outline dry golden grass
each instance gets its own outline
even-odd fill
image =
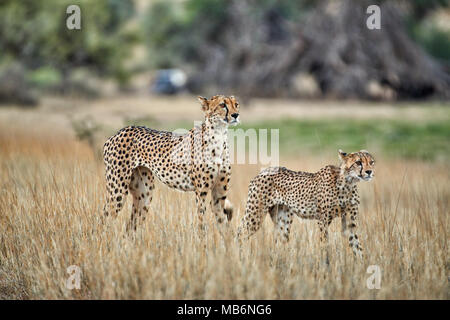
[[[274,246],[272,221],[267,218],[261,231],[240,249],[232,237],[242,216],[246,199],[248,182],[260,169],[256,166],[234,166],[230,198],[237,209],[229,230],[220,234],[209,209],[207,215],[207,235],[203,238],[197,234],[194,198],[192,193],[180,193],[158,183],[149,217],[132,238],[123,231],[130,214],[131,198],[118,218],[101,221],[104,192],[103,165],[88,146],[74,140],[70,135],[30,128],[23,130],[3,126],[0,130],[0,298],[63,299],[371,299],[449,299],[448,276],[449,272],[448,249],[449,207],[449,165],[384,159],[378,154],[376,177],[372,183],[360,183],[361,203],[359,235],[365,250],[365,259],[361,262],[354,258],[345,238],[340,233],[340,220],[331,224],[329,248],[330,264],[324,263],[319,246],[318,228],[315,222],[298,219],[294,221],[290,244],[283,246]],[[302,158],[294,160],[281,159],[282,164],[291,168],[314,171],[326,164],[335,162],[336,155],[319,158]],[[64,284],[68,276],[66,270],[69,265],[78,265],[82,271],[81,290],[68,290]],[[369,265],[378,265],[382,270],[381,289],[369,290],[365,280],[370,276],[366,271]]]

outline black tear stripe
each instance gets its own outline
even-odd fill
[[[367,157],[361,152],[359,153],[360,157],[361,161],[360,171],[360,175],[362,178],[362,174],[364,166],[364,162],[362,161],[361,160],[367,161]]]
[[[224,106],[226,110],[225,121],[228,122],[228,115],[229,111],[226,103],[225,102],[225,106]]]
[[[365,160],[365,163],[368,164],[369,163],[368,156],[367,158],[366,154],[362,153],[363,156]]]

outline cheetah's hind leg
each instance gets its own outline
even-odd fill
[[[103,213],[102,222],[107,216],[117,217],[119,213],[123,208],[128,191],[129,177],[123,175],[119,177],[114,178],[120,171],[124,172],[126,170],[120,170],[120,168],[107,164],[106,169],[106,178],[107,182],[106,187],[107,191],[106,202],[103,209]]]
[[[127,231],[136,230],[138,222],[138,220],[144,221],[147,213],[148,213],[150,204],[152,200],[152,192],[154,188],[154,178],[152,172],[148,168],[144,167],[138,167],[133,170],[130,183],[130,192],[133,197],[133,204],[131,216],[130,220],[127,226]]]
[[[275,226],[275,241],[278,243],[281,239],[281,242],[288,243],[289,239],[290,228],[293,220],[293,214],[288,206],[284,205],[276,205],[271,207],[269,212],[273,222]]]

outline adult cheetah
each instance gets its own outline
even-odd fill
[[[206,119],[200,126],[196,126],[185,134],[155,130],[140,126],[133,126],[125,127],[106,141],[103,152],[106,169],[107,193],[107,199],[104,209],[104,214],[116,216],[122,208],[129,190],[133,197],[133,205],[131,218],[127,228],[136,230],[137,220],[141,217],[145,219],[152,197],[155,176],[167,186],[183,191],[194,191],[196,196],[197,212],[202,225],[202,218],[206,210],[206,196],[210,190],[212,195],[211,206],[218,222],[222,223],[224,214],[230,221],[232,217],[232,207],[227,198],[231,172],[231,167],[227,139],[227,129],[229,125],[236,125],[239,121],[239,105],[234,96],[215,95],[210,99],[198,97]]]
[[[326,241],[328,237],[328,227],[334,217],[341,217],[343,234],[348,236],[350,245],[356,255],[362,257],[362,250],[356,232],[356,219],[358,212],[358,206],[360,202],[356,183],[362,180],[369,181],[373,178],[375,161],[371,154],[365,150],[348,154],[339,149],[340,167],[330,165],[326,166],[315,173],[293,171],[283,167],[274,167],[263,170],[250,182],[245,215],[238,230],[238,238],[249,237],[258,231],[266,214],[269,213],[276,227],[276,239],[280,238],[286,242],[289,241],[289,233],[294,214],[302,218],[318,220],[321,233],[321,240]]]

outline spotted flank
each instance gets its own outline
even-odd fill
[[[358,209],[360,201],[357,188],[357,182],[371,180],[374,175],[375,161],[370,153],[365,150],[348,154],[339,149],[340,167],[330,165],[326,166],[315,173],[293,171],[283,167],[274,167],[263,170],[250,182],[245,214],[238,230],[239,239],[248,238],[260,229],[265,215],[269,213],[275,226],[277,240],[289,241],[290,229],[294,215],[304,219],[316,219],[320,229],[321,241],[328,241],[328,227],[334,218],[341,218],[343,234],[347,237],[351,248],[356,255],[362,256],[362,249],[356,232]]]
[[[156,130],[141,126],[130,126],[122,129],[106,141],[103,151],[104,162],[106,169],[106,178],[107,196],[103,214],[116,216],[122,209],[126,196],[130,193],[133,198],[132,216],[127,228],[136,229],[137,222],[144,219],[149,211],[156,178],[169,187],[182,191],[192,191],[196,194],[197,213],[201,222],[206,209],[206,197],[209,191],[212,196],[211,206],[218,222],[222,222],[224,217],[231,221],[233,209],[227,198],[231,174],[231,167],[227,139],[228,126],[239,123],[239,104],[233,96],[229,97],[218,95],[209,99],[198,97],[206,119],[201,126],[195,127],[183,135],[170,132]]]

